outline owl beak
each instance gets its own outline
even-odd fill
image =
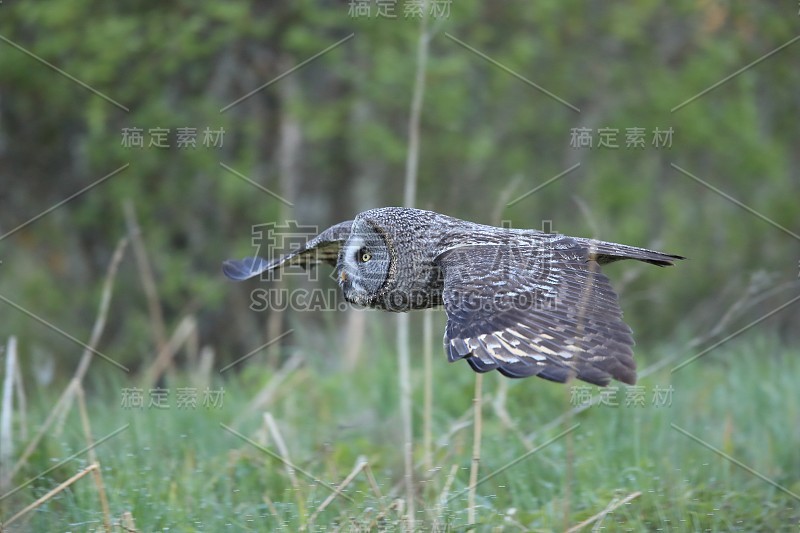
[[[339,282],[342,283],[346,282],[347,278],[346,273],[343,269],[339,274]]]

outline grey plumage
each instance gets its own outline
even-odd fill
[[[444,306],[448,318],[443,342],[450,362],[464,358],[477,373],[497,370],[507,377],[525,377],[534,375],[561,383],[573,378],[604,386],[613,378],[631,384],[636,380],[631,329],[623,322],[617,296],[598,265],[629,258],[661,266],[672,265],[680,256],[613,243],[530,230],[498,228],[465,221],[434,212],[407,208],[387,207],[362,212],[353,220],[334,225],[309,241],[305,247],[271,261],[255,258],[224,262],[223,271],[229,278],[240,280],[289,265],[325,262],[336,266],[336,275],[345,297],[351,303],[395,312]]]

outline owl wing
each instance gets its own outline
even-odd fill
[[[519,378],[534,375],[557,382],[564,382],[574,377],[594,384],[606,386],[612,378],[630,384],[635,383],[636,377],[631,330],[623,321],[617,297],[596,261],[589,259],[589,249],[578,241],[565,237],[553,246],[524,248],[492,245],[470,245],[451,249],[439,255],[436,261],[444,273],[443,299],[448,318],[444,339],[445,346],[450,362],[464,358],[477,373],[497,370],[505,376]]]
[[[350,234],[352,221],[346,221],[335,225],[325,230],[309,241],[302,247],[272,260],[267,260],[260,257],[247,257],[241,260],[227,260],[223,262],[223,273],[229,278],[235,280],[245,280],[258,275],[265,271],[292,265],[301,265],[306,266],[324,261],[329,264],[335,265],[337,261],[340,247]]]

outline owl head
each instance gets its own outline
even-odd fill
[[[434,266],[432,261],[435,254],[435,238],[439,233],[432,230],[431,225],[435,220],[417,215],[417,211],[400,208],[384,208],[362,212],[354,219],[349,236],[340,249],[336,271],[336,276],[346,300],[357,305],[400,311],[429,307]]]
[[[353,223],[350,234],[340,250],[336,270],[336,277],[346,300],[360,306],[375,306],[387,289],[387,283],[394,262],[387,235],[376,222],[359,216]]]

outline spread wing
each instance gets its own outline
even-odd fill
[[[598,385],[607,385],[612,378],[632,385],[636,378],[631,330],[623,321],[617,297],[596,261],[590,259],[589,250],[582,242],[569,238],[563,238],[550,247],[466,246],[448,250],[436,258],[443,271],[444,283],[443,299],[448,318],[444,339],[449,361],[465,358],[476,373],[497,370],[507,377],[521,378],[534,375],[557,382],[576,378]]]
[[[235,280],[245,280],[258,275],[265,271],[292,265],[301,265],[306,266],[323,262],[333,265],[337,262],[340,247],[347,238],[350,232],[352,221],[346,221],[335,225],[325,230],[298,249],[272,260],[267,260],[260,257],[247,257],[241,260],[228,260],[223,263],[223,273],[229,278]]]

